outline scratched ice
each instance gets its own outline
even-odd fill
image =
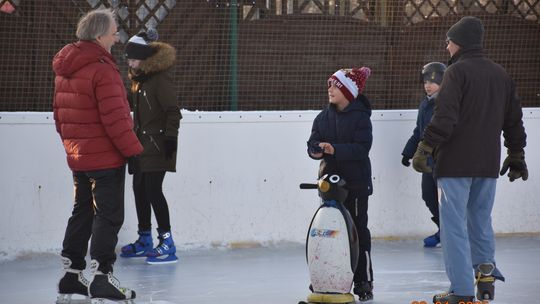
[[[203,304],[295,304],[300,300],[304,300],[308,294],[309,276],[305,258],[305,249],[301,243],[249,249],[192,251],[179,252],[180,262],[174,265],[147,265],[141,260],[119,259],[115,266],[116,274],[122,284],[136,290],[137,296],[135,303],[176,304],[184,303]],[[375,300],[370,303],[398,303],[409,304],[416,300],[429,302],[433,294],[445,290],[448,286],[440,249],[426,249],[421,246],[422,240],[389,241],[377,240],[373,241],[374,289]],[[540,236],[520,237],[503,237],[497,239],[497,262],[507,279],[506,283],[497,282],[495,304],[538,303],[536,291],[540,285]],[[3,303],[17,304],[40,303],[54,303],[56,296],[56,284],[62,270],[59,256],[48,254],[33,254],[0,264],[0,293]]]

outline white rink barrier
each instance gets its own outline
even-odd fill
[[[256,112],[184,112],[181,124],[177,173],[167,173],[163,189],[169,202],[172,230],[178,249],[204,248],[287,242],[304,243],[310,220],[319,203],[316,190],[299,190],[298,185],[303,182],[314,182],[319,164],[306,155],[306,142],[310,133],[312,122],[318,111]],[[59,252],[66,224],[72,210],[73,192],[71,173],[67,166],[64,151],[54,125],[51,113],[21,112],[0,112],[1,165],[0,184],[0,261],[24,254],[35,252]],[[401,165],[401,152],[415,125],[417,110],[382,110],[372,112],[374,144],[371,151],[374,191],[369,203],[369,224],[373,237],[423,237],[436,231],[421,197],[420,184],[421,176],[412,169]],[[499,179],[493,218],[495,233],[540,233],[540,142],[540,108],[528,108],[523,111],[528,140],[526,158],[530,176],[528,181],[509,182],[506,177]],[[137,223],[130,176],[126,180],[126,218],[118,239],[121,245],[136,238]]]

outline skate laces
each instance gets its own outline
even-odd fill
[[[91,260],[90,266],[90,270],[93,275],[97,274],[99,265],[99,262],[96,260]],[[100,274],[102,274],[101,271]]]
[[[106,275],[108,276],[108,280],[116,289],[121,290],[120,282],[119,281],[112,273],[113,272],[110,272]]]
[[[71,259],[70,259],[66,257],[61,257],[62,264],[63,268],[67,270],[68,268],[69,270],[72,263]]]
[[[78,275],[78,281],[82,284],[87,287],[90,285],[90,281],[84,277],[83,273],[82,272],[81,270]]]
[[[76,269],[71,268],[72,263],[71,259],[64,257],[62,257],[62,263],[63,269],[66,273],[70,273],[77,274],[78,278],[78,281],[85,286],[89,286],[90,282],[84,277],[83,272],[82,270]]]
[[[70,259],[66,257],[63,257],[61,258],[62,262],[62,266],[64,271],[70,273],[78,274],[83,271],[71,268],[72,263],[71,259]]]
[[[476,282],[474,283],[478,284],[478,282],[494,282],[496,277],[492,276],[492,272],[493,273],[495,269],[495,265],[492,263],[485,263],[477,265]]]

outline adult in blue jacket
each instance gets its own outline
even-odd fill
[[[346,70],[340,70],[333,74],[328,81],[329,105],[314,119],[311,135],[308,141],[308,154],[312,159],[321,160],[320,164],[319,177],[325,174],[336,174],[345,179],[349,187],[349,194],[343,205],[349,210],[359,235],[359,249],[360,255],[358,265],[354,275],[354,293],[358,295],[360,301],[366,301],[373,298],[373,274],[371,260],[371,235],[367,226],[368,218],[368,196],[372,194],[371,168],[369,153],[372,143],[371,105],[368,99],[361,93],[365,87],[365,83],[371,72],[369,68],[363,67],[358,69]]]

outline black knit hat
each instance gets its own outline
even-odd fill
[[[125,50],[125,58],[130,59],[144,60],[153,55],[155,51],[153,47],[149,44],[154,41],[157,40],[158,36],[157,31],[150,29],[146,32],[142,31],[137,34],[129,39],[126,45]]]
[[[437,62],[431,62],[425,65],[424,65],[421,72],[420,81],[421,82],[429,81],[435,83],[441,86],[443,75],[447,67],[443,63]]]
[[[484,31],[484,27],[480,19],[477,18],[477,17],[469,16],[464,17],[456,23],[448,30],[447,35],[448,39],[455,43],[463,48],[482,48],[483,44]]]

